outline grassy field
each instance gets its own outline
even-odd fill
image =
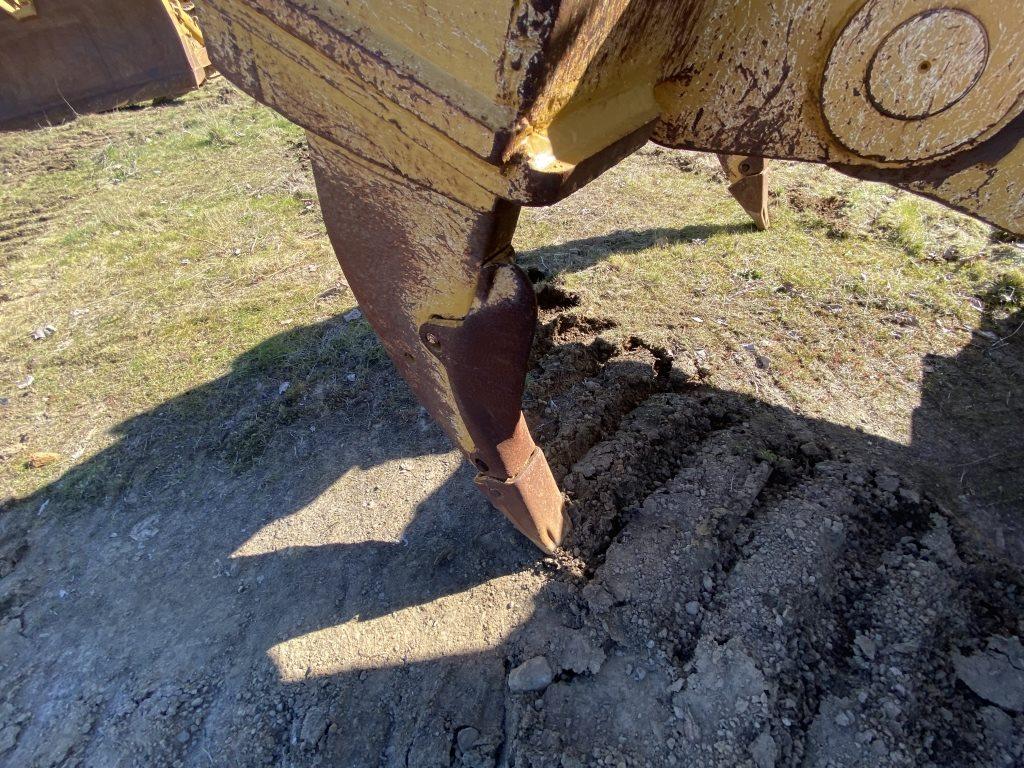
[[[229,472],[254,465],[279,431],[315,429],[316,416],[359,395],[383,364],[383,352],[363,321],[344,317],[355,306],[324,233],[301,130],[216,79],[201,91],[170,105],[84,117],[68,125],[5,136],[0,156],[0,497],[24,497],[63,475],[73,498],[116,493],[145,467],[111,467],[92,461],[88,473],[68,473],[118,439],[118,425],[143,413],[152,426],[139,448],[146,466],[171,466],[186,452],[201,452]],[[666,346],[713,385],[747,392],[801,412],[904,440],[926,353],[951,354],[968,342],[982,315],[1003,319],[1024,305],[1024,251],[983,224],[880,185],[858,183],[821,168],[783,164],[774,166],[771,232],[757,233],[729,196],[712,157],[648,147],[582,192],[550,209],[525,211],[515,242],[524,263],[542,269],[582,300],[580,311],[612,317],[619,333]],[[385,391],[379,413],[387,419],[389,398]]]

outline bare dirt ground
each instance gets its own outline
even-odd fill
[[[567,290],[547,251],[526,251],[543,309],[526,399],[528,417],[568,495],[575,528],[569,547],[557,558],[542,558],[475,493],[465,468],[380,356],[365,357],[359,386],[269,442],[254,467],[232,472],[208,438],[210,413],[223,433],[269,396],[251,383],[276,379],[271,347],[324,347],[342,323],[337,318],[289,328],[242,353],[227,373],[121,422],[111,444],[30,493],[7,500],[0,518],[0,764],[12,766],[757,766],[1015,766],[1024,764],[1024,537],[1020,529],[1024,496],[1024,314],[987,312],[959,351],[928,355],[907,441],[893,440],[777,403],[784,389],[752,354],[694,353],[683,329],[662,328],[655,343]],[[122,478],[117,491],[84,503],[75,490],[98,473]],[[727,382],[759,376],[762,395]],[[176,449],[158,463],[146,460],[158,443]],[[614,255],[614,239],[597,244]]]

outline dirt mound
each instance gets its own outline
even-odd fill
[[[1019,670],[980,690],[962,670],[967,657],[987,668],[1017,670],[1023,656],[1005,651],[1024,630],[1024,588],[1017,570],[986,555],[945,511],[893,472],[845,456],[798,420],[744,398],[702,388],[657,366],[653,357],[621,350],[561,399],[579,405],[575,412],[557,408],[559,433],[573,434],[577,418],[593,444],[583,455],[575,443],[549,441],[573,465],[564,481],[576,525],[570,550],[581,557],[580,576],[518,640],[514,660],[545,656],[555,675],[541,698],[518,700],[516,765],[549,765],[556,751],[563,765],[804,765],[808,766],[1013,765],[1024,756],[1024,721],[1018,708],[992,706],[1022,692]],[[623,396],[619,383],[638,396]]]

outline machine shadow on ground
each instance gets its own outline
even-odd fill
[[[688,225],[674,228],[660,227],[638,230],[619,230],[610,234],[588,237],[531,249],[518,254],[521,260],[538,263],[556,273],[568,271],[581,271],[613,255],[626,255],[643,252],[658,245],[669,246],[679,243],[702,241],[719,234],[756,234],[756,230],[752,224],[729,223],[725,224],[709,222]]]
[[[226,465],[209,434],[224,428],[209,415],[239,413],[251,405],[254,381],[274,378],[259,347],[241,355],[230,373],[117,426],[118,442],[4,513],[1,539],[9,566],[0,600],[5,620],[3,677],[7,704],[29,714],[10,759],[21,765],[63,749],[97,764],[122,758],[142,764],[203,763],[203,751],[237,766],[256,763],[294,749],[298,762],[371,765],[401,741],[409,765],[447,764],[458,728],[472,724],[488,752],[498,756],[509,749],[505,682],[510,646],[501,642],[484,651],[402,663],[376,663],[374,649],[352,649],[366,661],[330,674],[281,682],[267,652],[285,642],[348,622],[364,622],[421,605],[428,620],[431,603],[507,577],[545,569],[538,554],[475,493],[468,467],[420,481],[424,467],[451,451],[438,429],[428,425],[388,362],[369,362],[366,384],[342,403],[292,414],[254,462],[238,471]],[[735,404],[736,413],[777,422],[779,431],[809,429],[823,444],[901,468],[945,503],[967,505],[969,522],[988,519],[999,529],[998,549],[1020,557],[1024,446],[1018,437],[1024,420],[1024,315],[986,321],[956,357],[929,359],[909,448],[731,393],[693,385],[693,396],[719,396]],[[659,237],[705,237],[705,228],[690,227],[669,233],[660,230],[579,241],[556,249],[602,254],[649,247]],[[423,490],[401,537],[374,541],[363,532],[377,515],[401,514]],[[177,715],[158,715],[153,708],[191,689],[202,690],[194,727]],[[337,319],[289,331],[259,345],[316,345]],[[331,515],[336,543],[322,544],[300,526],[308,510]],[[467,605],[466,623],[485,622],[501,612],[510,595],[499,591],[496,605]],[[259,531],[290,521],[272,547],[237,555]],[[517,595],[538,605],[570,586],[556,578],[537,595]],[[367,485],[345,484],[355,471],[375,470],[376,495]],[[81,495],[98,481],[116,494]],[[547,620],[540,610],[522,626]],[[313,709],[323,725],[305,725]]]

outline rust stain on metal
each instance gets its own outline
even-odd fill
[[[326,227],[346,276],[368,319],[414,392],[480,472],[476,485],[543,550],[557,547],[566,531],[561,494],[519,411],[536,310],[529,284],[515,266],[510,243],[520,205],[549,205],[596,177],[647,141],[720,154],[734,196],[761,228],[768,226],[765,157],[824,163],[853,176],[892,183],[1024,235],[1024,0],[770,0],[461,0],[199,0],[206,42],[219,69],[240,87],[307,129]]]
[[[562,503],[562,495],[543,454],[538,447],[518,474],[506,480],[501,480],[482,473],[476,477],[475,482],[492,504],[505,514],[518,530],[529,538],[540,548],[549,553],[555,551],[572,528]]]
[[[718,157],[729,182],[729,191],[754,222],[758,229],[765,230],[770,226],[768,207],[767,165],[768,161],[763,158],[738,155],[719,154]]]

